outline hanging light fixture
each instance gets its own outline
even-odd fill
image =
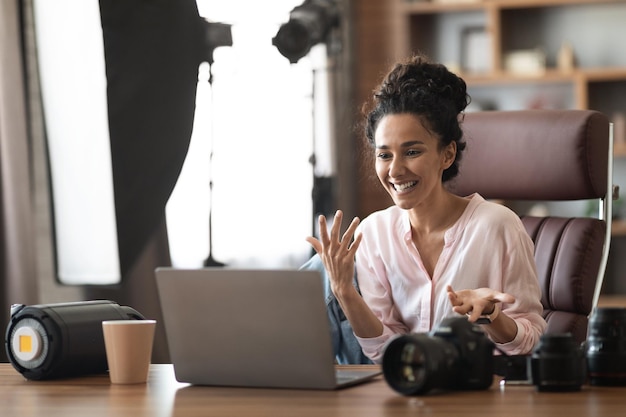
[[[289,21],[282,25],[273,39],[272,44],[277,47],[280,53],[288,59],[291,63],[295,63],[301,58],[307,55],[312,47],[319,43],[326,43],[333,28],[339,27],[340,15],[338,4],[333,0],[305,0],[305,2],[291,10]]]

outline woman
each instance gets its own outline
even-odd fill
[[[469,322],[489,322],[481,327],[501,350],[509,354],[526,354],[532,350],[545,328],[531,240],[517,215],[504,206],[486,201],[478,194],[462,197],[449,192],[444,185],[459,173],[458,164],[465,146],[459,121],[469,101],[465,82],[442,66],[421,57],[415,57],[395,66],[386,76],[374,97],[375,105],[366,118],[366,136],[374,152],[376,175],[396,205],[372,214],[362,221],[355,217],[341,236],[342,211],[337,212],[330,232],[324,215],[319,218],[320,238],[307,238],[323,262],[332,290],[365,355],[375,362],[381,362],[386,342],[395,335],[413,332],[428,332],[444,318],[456,314],[467,314]],[[352,284],[355,267],[360,290]]]

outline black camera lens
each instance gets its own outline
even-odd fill
[[[579,391],[585,380],[586,374],[585,358],[583,348],[576,342],[570,333],[562,334],[544,334],[540,339],[539,343],[529,358],[533,383],[539,391]]]
[[[383,374],[388,384],[395,390],[405,395],[419,395],[437,388],[452,388],[452,384],[456,379],[455,372],[459,358],[459,352],[450,343],[440,338],[433,338],[426,334],[409,334],[397,338],[390,342],[385,351],[383,358]]]
[[[445,319],[431,334],[417,333],[404,335],[392,340],[385,349],[382,365],[384,377],[391,388],[404,395],[420,395],[432,390],[465,389],[484,389],[489,387],[493,380],[493,344],[486,336],[479,327],[470,323],[464,318]]]
[[[605,308],[596,308],[590,318],[586,346],[586,352],[589,381],[590,385],[621,386],[626,385],[626,309],[617,307],[607,307]]]

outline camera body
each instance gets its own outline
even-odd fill
[[[384,377],[391,388],[404,395],[420,395],[436,389],[447,390],[479,390],[489,388],[493,382],[494,366],[493,352],[495,345],[487,337],[479,326],[469,322],[465,317],[454,317],[445,319],[429,333],[414,333],[400,336],[390,341],[384,352],[382,365]]]

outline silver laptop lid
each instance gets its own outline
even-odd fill
[[[157,268],[156,277],[170,354],[177,380],[202,385],[332,389],[336,387],[334,364],[329,325],[324,303],[322,282],[319,272],[310,270],[245,270],[218,268],[187,270],[168,268]]]

